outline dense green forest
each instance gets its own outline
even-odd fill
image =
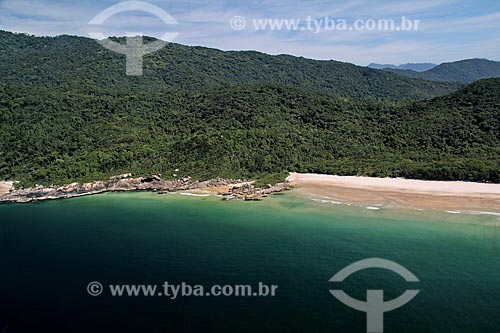
[[[488,78],[496,78],[500,77],[500,62],[483,59],[466,59],[468,60],[455,61],[457,62],[444,63],[424,72],[419,72],[411,70],[391,69],[384,70],[409,78],[419,78],[434,81],[442,81],[467,83],[471,83],[478,80]]]
[[[141,174],[156,172],[168,175],[180,168],[181,173],[199,178],[222,177],[250,177],[287,171],[330,173],[344,175],[399,176],[425,179],[487,181],[498,182],[500,178],[500,79],[491,79],[477,82],[453,94],[427,101],[412,102],[355,101],[282,86],[266,85],[243,85],[203,92],[168,91],[161,93],[125,94],[85,94],[62,90],[4,85],[0,85],[0,178],[22,180],[25,184],[42,183],[65,183],[75,180],[99,179],[122,172]]]
[[[418,79],[405,78],[395,74],[335,61],[319,61],[285,55],[273,56],[257,52],[225,52],[218,50],[200,47],[190,47],[171,43],[161,50],[144,57],[144,77],[125,77],[125,56],[109,51],[92,39],[72,36],[46,37],[37,37],[0,31],[0,63],[1,83],[21,84],[39,87],[63,88],[75,91],[89,92],[106,90],[110,93],[130,91],[163,91],[167,88],[179,90],[200,90],[220,88],[237,84],[278,84],[350,98],[371,98],[396,100],[411,99],[420,99],[439,96],[460,88],[461,84],[445,82],[435,82]]]
[[[335,62],[322,62],[286,56],[274,57],[252,52],[229,52],[173,45],[148,59],[145,77],[125,77],[123,59],[99,47],[94,41],[75,37],[42,38],[2,33],[0,53],[2,60],[0,64],[0,179],[19,179],[24,186],[36,184],[55,184],[103,179],[115,174],[131,172],[137,175],[160,173],[168,177],[174,173],[205,179],[219,176],[269,179],[269,175],[282,174],[287,171],[328,173],[344,175],[395,176],[426,179],[500,182],[500,79],[482,80],[447,95],[426,100],[412,101],[410,97],[418,96],[433,84],[422,80],[397,79],[396,75]],[[434,93],[440,94],[451,86],[435,86]],[[403,90],[382,90],[396,86]]]

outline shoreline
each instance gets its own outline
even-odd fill
[[[434,181],[415,180],[399,178],[383,178],[348,176],[341,176],[314,174],[307,174],[291,173],[287,180],[296,183],[296,193],[309,196],[312,200],[336,203],[352,203],[364,205],[419,209],[429,209],[445,211],[485,211],[500,212],[500,184],[496,184],[464,182]]]
[[[164,193],[186,191],[196,196],[219,195],[224,200],[260,200],[266,196],[293,188],[295,193],[315,201],[325,203],[365,205],[369,209],[377,210],[383,207],[426,209],[454,212],[474,211],[500,213],[500,184],[417,180],[398,178],[384,178],[314,174],[290,173],[285,182],[258,188],[254,187],[251,182],[239,179],[215,179],[204,181],[193,181],[189,178],[166,180],[157,175],[149,177],[131,178],[130,174],[112,177],[107,181],[97,181],[90,183],[74,183],[66,185],[46,187],[40,186],[12,191],[13,181],[0,181],[0,203],[24,203],[72,198],[109,192],[123,192],[127,191]]]
[[[53,200],[58,200],[98,194],[109,192],[155,192],[159,194],[181,191],[204,191],[217,194],[223,196],[225,200],[257,200],[268,195],[286,190],[292,187],[292,183],[286,182],[273,185],[268,185],[264,188],[257,188],[253,186],[251,182],[239,179],[215,179],[204,181],[192,181],[190,177],[172,180],[164,180],[158,175],[154,175],[150,177],[131,178],[130,174],[111,177],[108,181],[97,181],[89,183],[76,183],[60,186],[52,186],[48,187],[40,186],[25,189],[11,190],[13,182],[1,182],[0,203],[26,203]]]

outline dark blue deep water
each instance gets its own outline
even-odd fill
[[[365,300],[367,288],[384,290],[386,300],[397,297],[408,289],[420,289],[420,294],[408,304],[385,315],[385,332],[500,332],[500,221],[498,216],[481,216],[383,209],[373,212],[364,208],[322,204],[288,194],[269,198],[261,202],[223,202],[216,198],[200,198],[142,193],[100,195],[60,201],[20,205],[0,205],[0,332],[323,332],[366,332],[366,315],[341,304],[328,291],[338,286],[354,298]],[[275,297],[179,297],[174,300],[164,296],[113,297],[105,287],[110,284],[141,284],[162,285],[166,280],[171,284],[214,285],[259,284],[279,285]],[[375,257],[387,259],[403,265],[420,279],[420,283],[408,283],[395,273],[380,269],[367,269],[354,274],[337,286],[328,281],[337,271],[358,260]],[[104,287],[104,293],[95,297],[87,294],[87,284],[98,280]]]

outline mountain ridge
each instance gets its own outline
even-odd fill
[[[486,59],[475,58],[473,59],[468,59],[452,62],[443,63],[429,70],[422,72],[418,72],[409,70],[391,69],[385,69],[385,70],[405,77],[414,78],[419,78],[439,82],[458,82],[466,84],[482,79],[500,77],[500,62]]]
[[[138,90],[147,89],[160,91],[166,88],[185,90],[201,90],[238,84],[266,83],[283,85],[329,93],[333,95],[349,98],[370,98],[394,100],[409,99],[415,100],[443,95],[460,88],[461,84],[404,78],[395,74],[366,68],[343,62],[314,60],[287,55],[273,56],[253,51],[224,51],[201,47],[191,47],[173,43],[169,43],[163,50],[144,56],[144,77],[127,77],[123,75],[125,68],[125,57],[107,50],[94,40],[88,38],[63,35],[56,37],[35,37],[27,35],[16,34],[0,31],[0,71],[4,74],[0,81],[6,83],[19,83],[52,87],[66,86],[70,89],[114,89]]]
[[[165,174],[189,175],[194,179],[274,177],[288,171],[384,177],[402,177],[435,180],[456,180],[500,182],[500,79],[486,79],[467,85],[434,84],[430,81],[404,79],[392,73],[330,61],[316,61],[288,56],[271,56],[254,52],[228,52],[174,44],[146,58],[144,77],[125,77],[125,58],[104,49],[93,40],[68,36],[53,38],[34,38],[29,36],[0,33],[0,113],[0,179],[18,179],[22,186],[64,184],[108,179],[113,175],[129,173],[136,175]],[[432,93],[421,93],[432,87],[445,89]]]
[[[368,68],[379,69],[393,69],[406,70],[410,70],[418,72],[423,72],[431,69],[439,65],[431,63],[409,63],[398,65],[386,64],[382,64],[372,63],[367,66]]]

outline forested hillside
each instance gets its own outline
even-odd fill
[[[125,77],[125,56],[109,51],[92,39],[71,36],[47,37],[37,37],[0,31],[0,82],[8,84],[20,84],[39,87],[58,87],[75,91],[86,92],[106,90],[110,93],[133,91],[148,91],[161,92],[166,89],[187,90],[191,91],[220,88],[236,84],[278,84],[350,98],[370,98],[396,100],[412,99],[413,100],[439,96],[460,88],[461,84],[442,82],[433,82],[420,79],[408,79],[395,74],[335,61],[321,61],[289,56],[272,56],[256,52],[227,52],[201,47],[190,47],[172,43],[160,51],[147,55],[144,60],[144,77]]]
[[[144,77],[126,77],[124,58],[103,48],[91,39],[66,36],[44,38],[0,32],[0,179],[19,179],[23,185],[44,184],[61,184],[76,181],[103,179],[115,174],[130,172],[143,175],[155,173],[188,175],[201,179],[217,177],[257,177],[290,171],[327,173],[347,175],[394,176],[446,180],[500,181],[500,80],[483,80],[445,96],[428,100],[410,101],[424,97],[443,94],[459,85],[401,78],[395,74],[333,61],[318,61],[288,56],[271,56],[255,52],[224,52],[211,49],[170,44],[165,50],[146,56]]]
[[[47,184],[99,179],[123,172],[146,174],[156,172],[168,175],[180,168],[180,173],[201,178],[220,177],[250,177],[287,171],[331,173],[345,175],[398,176],[427,179],[451,180],[500,181],[500,79],[491,79],[478,82],[450,95],[426,101],[412,102],[356,101],[289,87],[270,85],[241,85],[200,92],[175,91],[126,93],[77,92],[59,89],[1,84],[0,91],[0,178],[21,180],[26,184],[40,183]]]

